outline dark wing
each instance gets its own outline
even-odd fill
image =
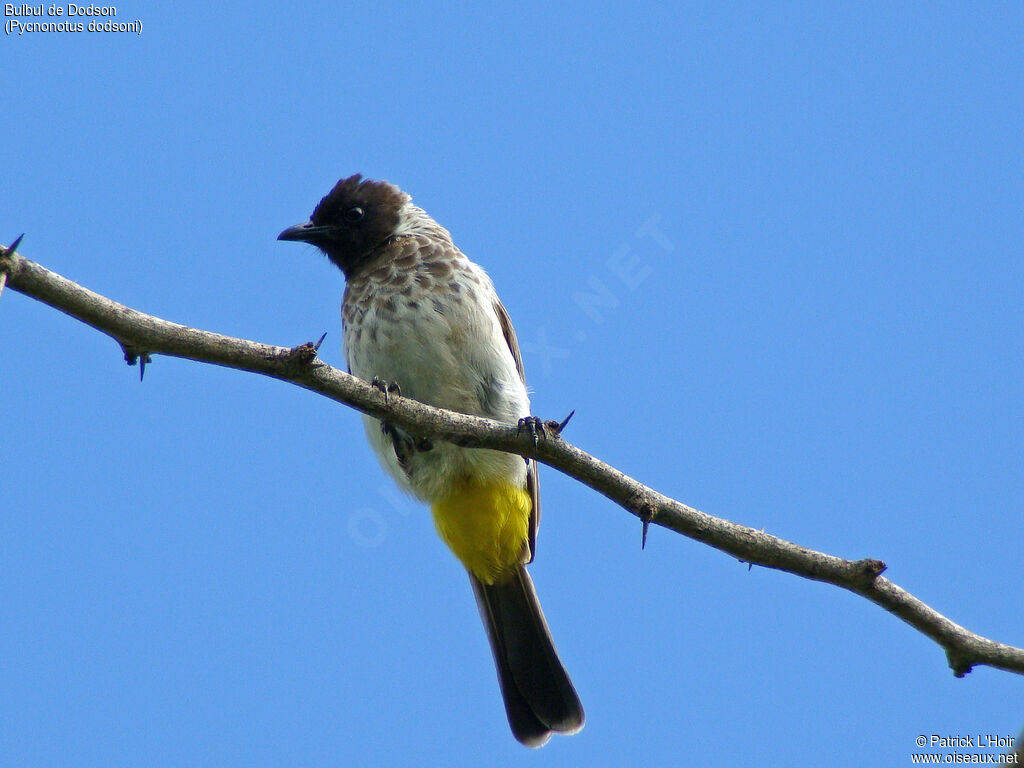
[[[528,537],[529,555],[527,563],[532,562],[536,549],[536,539],[539,526],[541,511],[539,495],[539,482],[537,461],[527,460],[528,467],[527,480],[527,488],[532,500],[532,510],[529,522]],[[496,298],[494,306],[503,334],[511,352],[522,380],[525,386],[525,374],[520,350],[514,328],[507,311]]]

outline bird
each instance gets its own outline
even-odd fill
[[[316,206],[309,221],[281,231],[278,240],[304,242],[317,247],[345,276],[342,306],[343,339],[348,372],[381,388],[437,407],[514,424],[532,420],[521,353],[512,323],[487,273],[456,247],[449,233],[395,185],[354,175],[341,179]],[[536,462],[511,453],[463,447],[415,436],[394,425],[364,415],[364,425],[370,445],[383,466],[401,488],[429,505],[437,533],[466,569],[491,647],[507,717],[514,738],[530,748],[544,745],[553,733],[572,734],[583,728],[585,717],[580,699],[559,656],[526,566],[533,560],[541,509]]]

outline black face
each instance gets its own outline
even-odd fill
[[[399,210],[408,198],[405,194],[389,183],[362,179],[361,175],[357,174],[338,182],[329,194],[322,199],[315,209],[309,223],[289,228],[279,235],[279,239],[308,242],[318,247],[347,275],[393,234],[399,223]]]

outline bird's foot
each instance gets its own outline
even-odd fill
[[[534,447],[538,447],[539,439],[547,437],[545,422],[535,416],[529,416],[520,419],[518,423],[518,433],[526,432],[529,436]]]
[[[381,429],[382,433],[391,439],[394,451],[400,466],[407,470],[412,456],[416,451],[416,446],[414,438],[407,432],[403,429],[387,422],[381,422]]]
[[[430,451],[433,447],[432,441],[423,437],[415,437],[402,428],[387,422],[381,422],[381,432],[390,438],[397,459],[401,467],[408,472],[412,456],[416,453]]]
[[[375,375],[369,384],[383,393],[385,400],[385,404],[388,404],[390,395],[401,396],[401,388],[397,382],[388,382],[376,376]]]
[[[411,458],[415,452],[425,452],[434,448],[431,440],[425,437],[415,437],[404,429],[383,420],[381,426],[382,433],[390,438],[399,464],[408,471]],[[369,384],[382,392],[387,405],[391,395],[401,396],[401,388],[397,382],[388,382],[375,375]]]

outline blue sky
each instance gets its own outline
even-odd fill
[[[1024,439],[1024,156],[1024,11],[1018,3],[676,4],[660,8],[524,3],[505,9],[393,3],[117,4],[118,19],[143,21],[143,33],[7,35],[0,60],[4,100],[0,240],[26,233],[22,254],[109,297],[174,321],[286,346],[327,335],[321,357],[340,365],[340,274],[313,250],[274,240],[282,228],[304,220],[336,179],[357,172],[400,184],[491,274],[520,334],[536,414],[551,419],[577,409],[568,438],[655,488],[709,512],[839,556],[886,560],[889,577],[952,619],[999,641],[1024,645],[1021,542]],[[1016,734],[1023,725],[1021,677],[984,668],[954,680],[938,647],[877,607],[837,589],[754,567],[657,528],[641,553],[639,522],[600,496],[551,470],[542,471],[545,515],[533,574],[558,646],[588,711],[585,731],[530,754],[509,735],[486,642],[465,576],[434,535],[428,512],[393,489],[373,460],[355,412],[278,381],[158,356],[142,384],[109,338],[9,290],[0,299],[0,689],[0,744],[11,766],[653,765],[908,765],[917,735]]]

